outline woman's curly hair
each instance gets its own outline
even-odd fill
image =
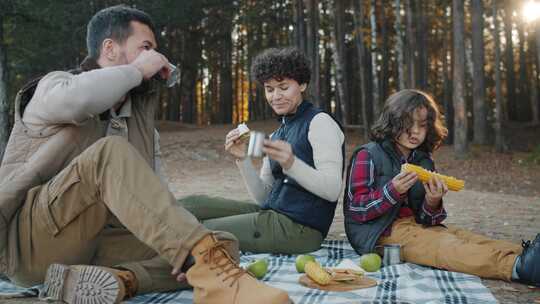
[[[444,118],[439,109],[438,105],[431,96],[424,92],[418,90],[406,89],[393,94],[386,101],[380,116],[371,128],[370,139],[379,142],[388,139],[394,141],[401,133],[409,131],[413,124],[413,115],[414,111],[420,108],[427,108],[427,132],[425,140],[418,148],[418,149],[428,153],[432,152],[438,148],[448,133],[447,129],[444,125]]]
[[[283,48],[270,48],[257,55],[253,61],[251,68],[252,77],[262,85],[269,80],[274,79],[280,81],[287,77],[294,80],[300,85],[309,83],[311,74],[310,63],[304,54],[298,49],[294,47],[285,47]]]

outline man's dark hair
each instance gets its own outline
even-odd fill
[[[286,78],[294,79],[299,84],[309,84],[311,72],[310,67],[310,62],[302,52],[296,48],[292,47],[286,47],[284,48],[271,48],[264,51],[255,58],[251,67],[251,72],[255,80],[262,84],[272,79],[280,81]]]
[[[378,120],[372,126],[370,135],[370,139],[379,142],[388,139],[394,141],[402,132],[409,132],[413,124],[413,114],[415,110],[422,108],[426,108],[427,112],[427,132],[425,140],[418,148],[419,150],[430,153],[437,149],[447,135],[448,131],[444,124],[444,118],[439,109],[439,107],[433,98],[428,94],[422,91],[410,89],[405,89],[391,95],[386,102]]]
[[[101,45],[105,39],[109,38],[119,43],[123,43],[132,33],[131,21],[136,21],[146,25],[150,28],[155,36],[155,27],[150,16],[143,11],[123,5],[117,5],[102,10],[96,13],[89,22],[87,26],[87,46],[88,56],[97,60],[100,54]]]

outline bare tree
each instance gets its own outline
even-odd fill
[[[492,5],[494,20],[494,25],[493,34],[494,38],[495,58],[495,74],[496,96],[495,119],[494,123],[495,135],[495,147],[498,152],[502,152],[506,150],[505,146],[504,137],[502,131],[503,120],[502,105],[503,101],[502,100],[501,75],[501,61],[500,38],[499,21],[498,14],[497,1],[493,1]]]
[[[454,50],[453,77],[453,94],[454,116],[454,150],[458,157],[465,157],[465,155],[468,151],[467,130],[467,110],[464,96],[465,94],[465,66],[464,23],[464,4],[462,0],[453,0],[453,30],[454,34],[453,41]]]
[[[472,45],[473,69],[473,84],[474,134],[474,142],[478,144],[487,144],[487,108],[485,98],[484,61],[484,40],[483,42],[484,21],[483,12],[484,10],[482,0],[472,0]]]

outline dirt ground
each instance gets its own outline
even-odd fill
[[[540,128],[522,125],[508,130],[508,143],[515,151],[511,153],[495,153],[491,147],[472,146],[470,156],[465,159],[455,159],[451,146],[443,146],[434,156],[439,171],[466,180],[466,188],[462,192],[450,192],[444,202],[449,215],[446,223],[458,225],[476,232],[495,238],[519,242],[523,239],[533,239],[540,229],[540,165],[527,161],[529,151],[540,143]],[[177,197],[193,194],[205,194],[237,199],[250,199],[232,157],[228,156],[224,150],[223,145],[225,134],[234,126],[224,125],[201,127],[172,123],[161,123],[159,128],[161,132],[161,142],[166,170],[170,180],[171,189]],[[489,287],[497,299],[502,303],[540,303],[540,289],[533,289],[521,284],[490,280],[484,280],[485,285]],[[340,203],[328,238],[344,239],[343,220]],[[347,158],[354,146],[362,142],[358,130],[347,131]],[[250,123],[250,128],[270,133],[278,124],[274,121]],[[10,301],[10,303],[24,303],[35,302],[30,300]]]

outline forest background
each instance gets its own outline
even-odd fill
[[[264,93],[251,79],[249,68],[252,58],[267,47],[295,45],[308,54],[313,72],[308,99],[335,115],[347,128],[360,130],[364,136],[379,112],[385,99],[396,90],[407,88],[423,89],[434,96],[443,109],[450,134],[447,143],[453,145],[456,157],[466,157],[470,143],[493,146],[499,151],[506,151],[511,147],[505,139],[504,128],[513,122],[539,123],[538,71],[540,55],[540,31],[535,20],[540,14],[539,4],[531,1],[475,0],[440,0],[426,1],[404,0],[381,1],[371,0],[276,0],[266,1],[244,0],[172,0],[150,1],[133,0],[117,1],[110,0],[72,1],[0,0],[0,156],[7,140],[12,122],[14,96],[25,82],[53,70],[68,70],[77,66],[86,55],[85,39],[86,23],[95,12],[107,6],[123,3],[142,9],[152,15],[158,30],[159,50],[183,71],[179,84],[171,89],[160,88],[157,119],[202,125],[234,123],[269,119],[272,114],[264,99]]]
[[[540,25],[536,18],[540,17],[540,3],[527,0],[273,0],[124,0],[60,0],[48,1],[26,0],[0,0],[0,158],[5,147],[13,122],[13,102],[18,91],[27,81],[53,70],[68,70],[76,67],[86,56],[85,37],[87,21],[100,9],[122,3],[142,9],[152,16],[157,26],[159,48],[182,72],[179,84],[172,88],[160,87],[157,110],[164,162],[171,190],[176,197],[194,194],[216,195],[236,199],[250,199],[233,160],[223,149],[224,134],[240,122],[247,121],[252,129],[272,132],[278,125],[264,99],[264,92],[251,79],[249,67],[254,56],[269,47],[294,45],[303,50],[310,59],[313,73],[307,98],[336,116],[346,128],[347,157],[355,146],[366,142],[368,130],[389,95],[404,87],[422,89],[433,95],[443,111],[451,134],[443,147],[434,154],[438,171],[466,180],[466,190],[448,193],[445,204],[448,214],[447,224],[456,225],[487,236],[519,243],[523,239],[532,239],[540,230],[540,148],[539,97]],[[500,303],[540,303],[540,292],[519,284],[483,279]],[[339,203],[329,238],[345,240],[342,211]],[[39,303],[36,299],[20,299],[8,303]]]

